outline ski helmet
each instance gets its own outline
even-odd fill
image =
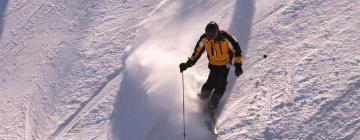
[[[209,37],[214,37],[219,31],[220,30],[218,24],[214,21],[210,21],[212,22],[208,23],[205,29],[205,34]]]

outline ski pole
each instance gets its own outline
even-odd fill
[[[184,96],[184,76],[182,71],[182,83],[183,87],[182,85],[183,89],[183,135],[185,140],[186,133],[184,132],[186,132],[185,129],[185,106],[184,101],[185,103]]]
[[[251,67],[251,66],[257,63],[262,60],[267,58],[267,55],[265,53],[261,58],[254,62],[250,64],[246,67],[244,68],[247,69]]]

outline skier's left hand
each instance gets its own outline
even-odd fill
[[[241,67],[241,64],[235,64],[235,74],[238,78],[243,72],[243,71]]]

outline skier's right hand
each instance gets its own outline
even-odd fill
[[[180,69],[180,73],[181,73],[187,69],[189,67],[187,63],[182,63],[179,65]]]
[[[243,65],[239,64],[235,64],[235,74],[238,78],[243,72],[243,71],[241,67]]]

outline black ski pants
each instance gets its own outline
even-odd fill
[[[225,66],[219,66],[209,65],[210,72],[208,78],[206,82],[202,87],[201,92],[201,96],[203,99],[207,99],[211,95],[210,103],[212,104],[214,108],[216,108],[219,102],[219,101],[225,92],[227,83],[227,77],[230,69]]]

